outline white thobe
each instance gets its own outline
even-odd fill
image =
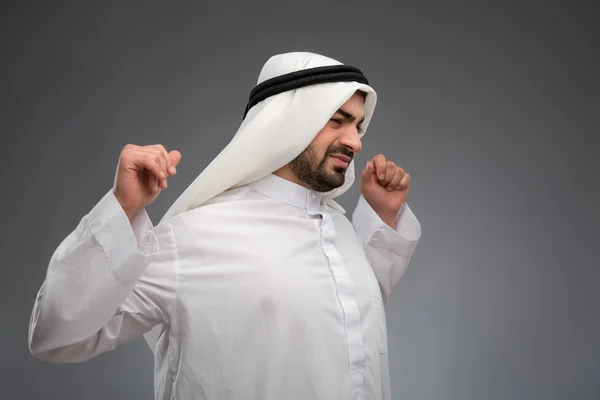
[[[387,336],[384,306],[392,289],[406,270],[422,231],[419,223],[406,203],[398,213],[396,230],[385,224],[361,196],[350,223],[343,212],[322,204],[321,194],[271,174],[254,183],[222,193],[203,206],[188,211],[154,226],[144,209],[131,224],[110,190],[54,252],[32,313],[29,340],[30,350],[36,357],[51,362],[80,362],[140,337],[158,324],[165,326],[155,352],[155,399],[183,399],[329,400],[390,399]]]

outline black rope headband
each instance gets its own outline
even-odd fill
[[[332,66],[317,67],[293,72],[272,78],[261,83],[254,87],[249,96],[249,100],[244,113],[244,118],[249,110],[256,104],[265,99],[283,92],[288,91],[315,84],[337,82],[349,82],[354,81],[368,85],[369,83],[362,71],[355,67],[346,65],[336,65]]]

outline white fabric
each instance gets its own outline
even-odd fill
[[[286,165],[304,150],[337,110],[359,89],[367,94],[364,107],[365,118],[362,127],[361,137],[365,134],[373,115],[377,98],[376,93],[372,87],[355,82],[337,82],[309,86],[286,92],[267,98],[250,109],[231,141],[222,151],[189,186],[164,215],[162,221],[187,210],[197,207],[214,196],[224,191],[259,179]],[[341,65],[341,62],[325,56],[308,52],[292,52],[272,56],[265,64],[260,72],[257,84],[280,75],[311,68],[334,65]],[[344,193],[354,182],[354,163],[352,162],[346,172],[346,179],[344,185],[324,195],[326,203],[337,207],[333,199]]]
[[[322,203],[322,195],[271,174],[262,179],[215,196],[203,206],[178,215],[154,227],[144,209],[131,224],[110,190],[58,247],[50,260],[46,280],[40,289],[31,317],[29,345],[34,356],[50,362],[79,362],[111,350],[142,335],[161,323],[165,330],[155,351],[155,399],[357,400],[362,399],[391,400],[384,305],[394,285],[406,270],[421,234],[421,226],[406,203],[399,212],[395,231],[384,223],[361,196],[351,221],[341,212]]]
[[[164,215],[161,222],[201,205],[205,202],[223,191],[255,181],[277,170],[291,161],[305,149],[337,110],[358,90],[365,92],[364,119],[360,136],[364,136],[374,113],[377,97],[373,87],[355,82],[337,82],[333,83],[313,85],[281,93],[266,99],[250,109],[231,141],[222,151],[189,186]],[[272,56],[264,65],[258,77],[257,84],[280,75],[311,68],[343,64],[337,60],[321,55],[309,52],[292,52]],[[355,179],[354,160],[347,169],[344,185],[324,194],[325,203],[335,208],[343,210],[334,200],[350,188]],[[158,326],[144,336],[153,352],[163,327]]]

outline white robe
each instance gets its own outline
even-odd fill
[[[288,90],[265,99],[249,109],[247,114],[230,142],[192,182],[176,200],[162,218],[161,222],[170,219],[176,215],[201,206],[206,202],[224,191],[242,186],[260,179],[288,164],[306,148],[339,108],[359,89],[366,94],[364,105],[364,120],[361,125],[362,131],[359,135],[360,139],[366,134],[377,103],[377,94],[371,86],[362,83],[345,81],[311,85],[297,89]],[[269,80],[286,74],[323,66],[342,65],[340,61],[321,55],[309,52],[290,52],[276,55],[268,59],[259,75],[257,84],[262,84]],[[346,171],[344,184],[322,195],[323,203],[335,209],[342,209],[335,200],[349,188],[355,180],[354,161],[351,161]],[[166,327],[158,325],[144,335],[147,342],[151,349],[156,352],[161,333]]]
[[[110,190],[54,252],[33,309],[29,339],[31,353],[48,362],[81,362],[139,337],[160,323],[164,328],[155,352],[155,399],[207,399],[306,400],[391,399],[384,304],[409,263],[421,233],[421,226],[406,203],[399,212],[395,230],[385,224],[361,197],[350,222],[341,211],[323,204],[321,194],[270,174],[261,180],[221,193],[203,205],[153,226],[144,209],[131,225]]]

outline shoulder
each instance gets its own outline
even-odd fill
[[[203,203],[199,206],[188,210],[174,216],[168,221],[170,225],[175,226],[183,224],[189,221],[208,216],[208,215],[218,211],[219,209],[230,208],[246,198],[251,194],[251,188],[247,186],[240,187],[227,190],[217,195]]]

